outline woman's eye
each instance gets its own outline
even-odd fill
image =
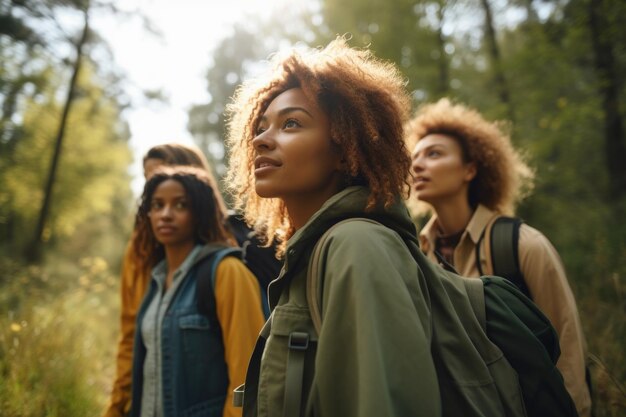
[[[162,203],[157,201],[152,201],[150,204],[150,210],[158,210],[162,208]]]
[[[256,136],[258,136],[262,134],[266,129],[264,127],[261,127],[257,128],[256,132]]]
[[[183,201],[182,201],[175,203],[175,208],[178,209],[186,209],[187,207],[187,203]]]
[[[440,152],[438,151],[432,150],[434,151],[430,151],[428,154],[429,157],[435,157],[440,156]]]
[[[293,119],[290,119],[286,120],[283,127],[287,129],[289,128],[293,128],[300,127],[300,123],[297,120]]]

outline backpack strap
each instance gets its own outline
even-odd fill
[[[519,265],[519,231],[523,221],[517,217],[511,217],[501,216],[495,222],[491,230],[491,257],[493,269],[495,275],[504,277],[516,285],[525,295],[529,296],[529,292]]]
[[[484,295],[484,284],[482,279],[468,278],[463,278],[463,280],[470,303],[476,317],[480,324],[482,329],[486,334],[486,309]]]
[[[371,219],[357,217],[350,218],[340,221],[332,226],[320,237],[316,243],[309,261],[307,273],[306,293],[307,301],[314,327],[318,335],[321,331],[322,317],[321,311],[322,307],[322,301],[323,285],[322,278],[323,274],[322,259],[322,249],[332,230],[342,224],[354,221],[362,221],[380,225],[380,223]]]
[[[272,318],[266,321],[264,326],[261,330],[248,365],[245,381],[245,383],[234,389],[233,404],[234,407],[243,407],[243,416],[256,416],[258,387],[261,361],[265,347],[266,341],[270,334],[271,330],[271,326]]]
[[[511,282],[526,295],[530,297],[530,294],[521,271],[519,260],[519,231],[523,221],[517,217],[500,216],[492,223],[489,233],[488,249],[492,270],[492,274],[498,276],[505,278]],[[480,274],[485,275],[480,266],[480,261],[479,252],[485,236],[484,230],[476,247],[476,261]]]
[[[215,251],[205,259],[201,261],[197,268],[196,275],[196,293],[197,307],[199,312],[207,317],[211,320],[216,319],[216,306],[215,293],[216,271],[219,264],[226,256],[234,256],[241,260],[241,249],[233,247],[226,247]]]

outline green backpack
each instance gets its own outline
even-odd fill
[[[427,259],[418,248],[407,245],[428,283],[434,334],[432,350],[440,380],[442,411],[443,416],[485,416],[489,415],[542,417],[577,416],[576,408],[565,387],[562,376],[556,367],[560,351],[557,334],[550,322],[531,300],[504,278],[492,276],[479,279],[465,278],[446,270]],[[449,338],[444,344],[436,337],[438,325],[449,328],[451,321],[463,323],[456,331],[466,332],[488,368],[496,388],[499,398],[487,398],[481,393],[477,394],[469,388],[445,382],[449,374],[455,372],[455,368],[466,366],[468,357],[476,357],[474,352],[462,352],[450,345]],[[321,272],[323,265],[321,250],[328,231],[316,243],[309,265],[307,280],[307,299],[313,322],[318,335],[322,324],[321,298],[322,292]],[[469,302],[475,317],[464,317]],[[342,221],[374,221],[366,218],[353,218]]]

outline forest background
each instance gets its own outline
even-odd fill
[[[210,101],[189,109],[187,127],[220,176],[227,164],[222,141],[224,134],[223,108],[239,83],[258,69],[271,52],[293,45],[322,46],[338,34],[351,34],[351,46],[369,46],[377,56],[396,62],[406,76],[415,106],[446,96],[475,107],[492,120],[506,121],[515,146],[523,151],[538,175],[534,190],[518,209],[518,214],[549,237],[563,258],[578,304],[589,348],[596,416],[626,416],[626,406],[626,178],[626,1],[614,0],[319,0],[281,11],[268,18],[246,17],[216,46],[205,70]],[[114,59],[102,36],[90,27],[89,18],[101,12],[127,18],[112,2],[89,0],[0,0],[0,416],[95,416],[105,407],[112,380],[118,327],[120,260],[132,226],[137,197],[131,192],[129,130],[123,111],[134,104],[120,86],[123,76],[109,64]],[[63,15],[80,15],[84,26],[78,30],[65,28]],[[161,99],[159,91],[145,91],[148,99]]]

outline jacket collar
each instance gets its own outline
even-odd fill
[[[375,220],[396,231],[405,240],[417,241],[415,227],[411,220],[407,209],[400,196],[387,210],[383,207],[375,207],[372,211],[364,212],[370,192],[367,187],[359,186],[350,186],[328,199],[320,209],[310,218],[308,222],[289,239],[285,256],[287,265],[290,258],[295,257],[304,250],[310,247],[331,226],[341,220],[354,217],[365,217]]]
[[[465,229],[465,232],[460,240],[463,240],[467,235],[472,240],[474,244],[478,243],[484,230],[493,217],[498,213],[489,209],[483,205],[478,205]],[[428,222],[420,231],[419,238],[420,244],[423,250],[427,252],[434,250],[434,243],[438,233],[438,218],[434,213]]]

